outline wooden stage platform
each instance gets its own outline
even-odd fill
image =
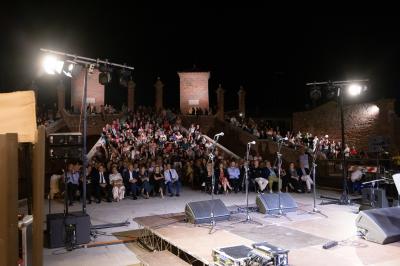
[[[375,244],[359,238],[356,234],[355,220],[356,215],[349,206],[329,205],[321,207],[328,218],[318,214],[310,214],[302,210],[295,212],[289,213],[287,217],[274,218],[258,213],[251,213],[253,220],[261,223],[261,225],[242,223],[237,223],[244,219],[245,215],[241,213],[233,214],[230,221],[219,222],[211,234],[209,225],[195,225],[184,222],[184,213],[150,216],[135,218],[134,220],[142,229],[141,244],[152,250],[168,250],[192,265],[213,265],[211,253],[213,248],[218,248],[239,245],[250,245],[254,243],[266,241],[273,245],[284,248],[289,249],[289,265],[321,265],[328,266],[347,265],[351,266],[362,265],[396,266],[400,265],[400,242],[384,245]],[[322,245],[331,240],[339,241],[339,245],[327,250],[323,249]],[[300,208],[307,210],[311,207],[302,205]]]

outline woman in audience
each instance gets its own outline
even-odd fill
[[[219,179],[219,182],[222,186],[225,194],[228,194],[228,192],[227,188],[229,188],[229,190],[232,190],[232,188],[229,183],[228,178],[229,174],[228,176],[227,170],[224,168],[224,164],[222,163],[220,163],[217,172],[216,177],[220,178]]]
[[[163,197],[164,199],[164,192],[163,194],[164,188],[165,180],[160,168],[160,166],[156,165],[154,171],[153,175],[154,185],[154,191],[155,193],[159,192],[162,199]]]
[[[123,179],[121,175],[118,171],[116,166],[113,166],[112,169],[112,174],[109,175],[110,181],[110,182],[113,187],[112,191],[114,200],[118,202],[119,201],[123,199],[124,199],[125,190],[125,186],[123,184]]]

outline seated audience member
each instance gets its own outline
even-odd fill
[[[278,187],[279,190],[281,190],[282,186],[282,180],[279,180],[278,176],[277,176],[276,172],[272,167],[270,162],[268,161],[266,161],[266,175],[268,176],[269,192],[272,193],[273,191],[273,183],[275,182],[279,182]]]
[[[299,169],[298,172],[298,173],[301,178],[301,180],[305,182],[306,184],[307,189],[307,193],[311,193],[311,185],[313,185],[314,184],[312,178],[310,176],[310,172],[308,168],[305,168],[303,164],[301,164]]]
[[[230,184],[232,184],[233,187],[236,194],[239,190],[240,182],[240,171],[238,167],[236,165],[235,161],[232,161],[230,166],[227,170],[229,176],[229,180]]]
[[[93,186],[93,182],[95,171],[94,167],[93,167],[90,165],[88,165],[86,175],[86,198],[88,202],[88,204],[91,204],[92,200]],[[80,187],[80,192],[82,196],[83,194],[83,178],[81,178]]]
[[[112,189],[113,197],[115,201],[119,201],[123,199],[125,194],[125,187],[123,183],[123,179],[120,173],[118,172],[117,167],[114,166],[112,169],[112,173],[109,175],[110,183],[111,184],[113,188]]]
[[[254,162],[254,166],[251,170],[251,177],[255,182],[257,185],[259,192],[263,193],[268,184],[268,180],[264,177],[266,177],[262,167],[260,165],[258,160],[255,160]]]
[[[161,172],[160,166],[156,166],[154,172],[153,172],[154,190],[155,193],[159,192],[162,199],[163,197],[164,199],[164,184],[165,180],[163,175]]]
[[[232,188],[229,183],[228,178],[228,174],[225,168],[224,167],[223,163],[220,163],[215,175],[215,177],[218,177],[219,182],[221,185],[223,189],[225,194],[229,193],[228,192],[227,189],[228,187],[231,191],[232,189]]]
[[[77,170],[75,166],[71,162],[69,165],[68,163],[68,167],[66,175],[66,181],[68,192],[69,207],[70,206],[72,206],[76,193],[79,188],[79,180],[80,176],[79,171],[75,171]]]
[[[284,191],[288,192],[291,191],[296,191],[300,193],[303,192],[301,191],[299,182],[300,180],[300,176],[299,176],[296,168],[295,167],[295,163],[291,162],[289,165],[289,168],[286,173],[282,180],[283,185],[282,186]]]
[[[169,163],[168,163],[164,172],[165,183],[167,187],[170,198],[171,197],[174,195],[172,189],[172,187],[175,187],[175,194],[178,198],[179,197],[180,187],[179,177],[175,169],[171,168],[171,164]]]
[[[103,165],[100,165],[98,171],[95,173],[93,182],[95,189],[95,194],[97,199],[96,203],[100,203],[102,194],[103,194],[108,202],[111,202],[111,187],[108,173],[105,170]]]
[[[133,200],[137,200],[138,192],[140,190],[141,182],[139,179],[139,170],[136,163],[134,166],[133,164],[129,164],[128,169],[129,170],[125,173],[127,174],[129,179],[128,180],[132,197]]]
[[[148,172],[147,172],[145,167],[143,165],[140,169],[138,179],[139,177],[141,185],[140,188],[141,192],[145,199],[149,199],[149,194],[151,189],[150,185]]]

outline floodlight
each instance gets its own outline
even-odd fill
[[[350,96],[357,96],[361,93],[362,89],[362,87],[358,84],[351,84],[348,88],[348,92]]]
[[[53,75],[57,73],[59,74],[62,72],[64,64],[64,61],[60,60],[54,56],[50,55],[46,55],[43,60],[42,64],[43,68],[47,74]]]

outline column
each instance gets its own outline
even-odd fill
[[[155,89],[155,107],[157,111],[159,111],[163,109],[163,89],[164,85],[162,81],[161,82],[160,77],[158,77],[157,80],[154,85]]]
[[[216,115],[218,119],[223,120],[224,120],[224,90],[221,85],[220,83],[219,86],[216,91],[217,95],[217,111]]]
[[[131,79],[128,83],[128,108],[130,111],[134,110],[135,98],[135,91],[136,83],[132,80]]]
[[[241,112],[242,116],[245,116],[245,110],[246,112],[245,103],[245,98],[246,92],[243,87],[244,86],[240,86],[240,88],[238,92],[238,109],[240,114]]]

